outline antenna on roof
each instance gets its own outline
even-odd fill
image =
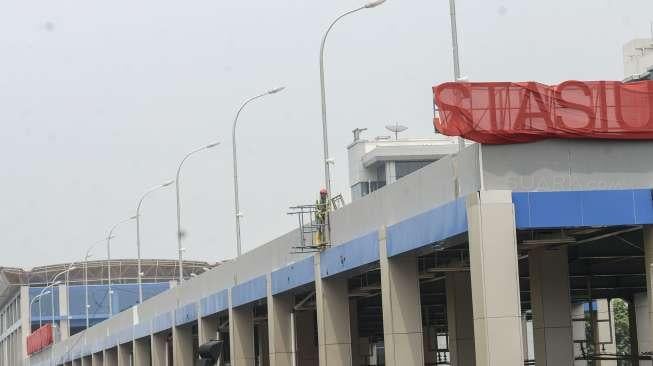
[[[395,134],[395,138],[397,141],[398,137],[398,133],[402,132],[408,129],[408,127],[395,123],[395,125],[386,125],[385,128]]]

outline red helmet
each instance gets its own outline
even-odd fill
[[[324,188],[323,187],[320,191],[321,196],[322,195],[326,195],[327,194],[327,190]]]

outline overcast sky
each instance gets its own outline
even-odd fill
[[[363,4],[356,0],[86,1],[0,1],[0,266],[30,266],[82,259],[87,246],[104,237],[111,224],[133,215],[139,197],[147,188],[173,178],[177,164],[187,151],[217,139],[224,145],[188,160],[182,174],[182,218],[186,233],[186,258],[217,261],[235,256],[230,128],[236,109],[243,99],[283,84],[287,91],[255,102],[242,114],[238,128],[244,250],[252,249],[294,228],[295,219],[286,215],[288,205],[313,202],[322,182],[318,57],[320,37],[330,21],[340,13]],[[327,76],[330,146],[336,165],[334,181],[337,191],[348,193],[346,149],[355,127],[369,127],[368,137],[384,134],[383,126],[397,121],[410,127],[404,136],[425,137],[432,135],[431,86],[451,79],[452,67],[447,0],[389,0],[383,6],[349,17],[333,30],[327,48]],[[568,79],[623,79],[622,45],[630,39],[649,36],[649,22],[653,20],[653,0],[457,0],[463,74],[472,80],[557,82]],[[142,208],[143,257],[176,258],[176,214],[173,188],[149,196]],[[130,223],[117,230],[112,249],[116,257],[135,257],[135,226]],[[94,257],[105,258],[104,248],[97,249]]]

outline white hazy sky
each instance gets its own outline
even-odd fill
[[[148,188],[173,177],[178,162],[186,152],[217,138],[224,145],[190,159],[182,172],[182,217],[186,231],[186,258],[213,261],[231,258],[235,253],[230,132],[234,112],[243,99],[281,84],[288,90],[250,105],[238,124],[244,250],[250,250],[295,227],[295,220],[285,214],[289,205],[314,201],[322,181],[318,62],[319,41],[326,26],[339,13],[363,4],[357,0],[238,0],[32,1],[0,0],[0,266],[30,266],[81,259],[87,246],[104,237],[110,225],[133,214],[139,197]],[[432,132],[431,86],[451,79],[452,71],[447,0],[390,0],[381,7],[345,19],[330,35],[327,54],[327,78],[331,149],[336,161],[335,186],[339,192],[348,192],[346,148],[355,127],[369,127],[368,136],[384,134],[383,125],[397,121],[410,127],[405,136],[429,136]],[[653,20],[653,0],[457,0],[463,74],[474,80],[533,80],[550,83],[568,79],[623,79],[621,46],[630,39],[649,36],[649,22]],[[174,189],[151,195],[142,206],[143,257],[170,258],[176,257],[176,223]],[[113,248],[116,257],[135,257],[135,227],[131,223],[117,230]],[[96,258],[104,257],[104,250],[96,250]]]

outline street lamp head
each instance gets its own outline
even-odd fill
[[[63,282],[61,280],[57,280],[53,285],[56,285],[54,286],[59,285]]]
[[[171,185],[175,182],[175,180],[171,180],[169,181],[168,181],[162,184],[161,187],[161,188],[170,186]]]
[[[381,5],[387,1],[385,0],[375,0],[366,4],[364,7],[370,9],[368,8],[373,8],[378,6]]]
[[[220,142],[214,142],[210,144],[205,147],[207,149],[209,149],[217,146],[220,145]]]
[[[51,292],[52,291],[48,290],[46,291],[41,295],[47,295],[51,293]]]
[[[137,217],[137,215],[133,215],[135,216],[131,216],[128,220],[135,220]]]
[[[268,90],[268,94],[275,94],[280,92],[284,90],[286,88],[283,86],[281,87],[280,87],[273,89],[269,91]]]

